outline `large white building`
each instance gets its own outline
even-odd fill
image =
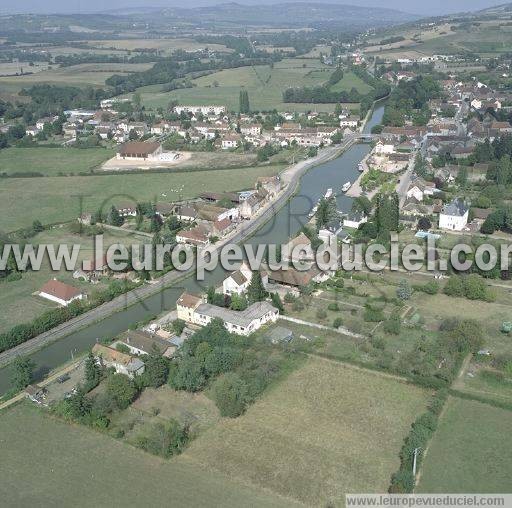
[[[174,107],[174,112],[178,114],[185,113],[197,114],[200,113],[206,116],[219,116],[227,111],[225,106],[216,105],[196,106],[188,106],[183,105]]]
[[[206,303],[202,298],[185,293],[177,300],[177,314],[178,318],[195,325],[202,326],[208,325],[212,320],[217,318],[222,320],[227,330],[231,333],[247,336],[251,334],[269,322],[275,323],[279,316],[279,310],[274,307],[268,302],[258,302],[251,305],[244,311],[235,311]]]
[[[462,231],[467,226],[469,213],[469,208],[462,200],[458,199],[445,205],[440,213],[439,220],[439,228],[442,229],[457,231]]]

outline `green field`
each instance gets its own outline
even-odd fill
[[[511,375],[505,375],[503,380],[499,380],[492,374],[496,372],[491,365],[494,358],[503,355],[512,355],[512,341],[509,335],[501,333],[501,326],[504,321],[509,321],[511,311],[509,290],[502,288],[492,288],[496,291],[497,297],[495,302],[470,301],[466,299],[450,297],[440,293],[434,297],[417,292],[413,296],[410,303],[416,307],[417,311],[423,318],[428,329],[435,330],[443,320],[453,316],[453,307],[457,308],[457,316],[461,319],[475,319],[481,324],[484,334],[484,349],[491,351],[491,356],[474,355],[470,364],[464,375],[456,379],[454,387],[460,390],[480,396],[494,399],[500,402],[512,402],[512,385],[507,379]]]
[[[110,437],[81,426],[71,425],[55,420],[36,408],[25,403],[0,414],[0,448],[2,459],[0,466],[0,495],[3,506],[76,506],[83,507],[106,506],[171,506],[175,507],[208,506],[240,507],[242,499],[245,506],[277,507],[292,506],[286,500],[252,488],[238,484],[233,480],[221,475],[205,471],[184,457],[166,461],[133,448]]]
[[[212,471],[224,473],[230,477],[261,489],[266,488],[278,494],[295,499],[308,505],[325,506],[329,503],[338,506],[347,492],[386,492],[392,473],[398,468],[400,448],[411,423],[426,408],[427,394],[423,390],[371,372],[360,370],[327,360],[311,359],[268,393],[242,416],[234,420],[225,419],[199,436],[185,453],[185,457]]]
[[[372,87],[364,82],[362,79],[352,72],[345,72],[343,78],[338,82],[334,85],[330,87],[330,91],[341,92],[349,92],[354,87],[359,93],[364,94],[369,93],[372,89]]]
[[[119,39],[88,41],[88,45],[95,49],[100,48],[111,50],[113,49],[125,51],[133,51],[137,49],[157,49],[160,54],[170,54],[179,49],[187,51],[197,51],[207,48],[213,51],[233,52],[224,45],[216,44],[212,44],[200,43],[192,39],[180,38],[162,38],[158,39],[152,38],[129,38],[127,39]]]
[[[82,196],[85,211],[93,211],[112,202],[148,201],[148,200],[169,202],[196,197],[203,191],[221,192],[254,188],[257,177],[277,174],[284,167],[277,165],[259,167],[201,171],[158,173],[149,173],[94,176],[80,176],[33,178],[6,178],[1,181],[0,194],[0,230],[11,231],[31,225],[34,219],[38,219],[44,224],[69,221],[77,218],[80,214],[80,196]]]
[[[166,92],[162,92],[159,86],[146,87],[139,89],[144,106],[153,108],[166,107],[171,100],[176,100],[181,104],[195,104],[199,105],[216,104],[226,105],[228,109],[238,111],[239,107],[239,94],[241,87],[249,92],[250,105],[252,110],[268,110],[277,109],[281,111],[291,110],[302,111],[313,109],[320,111],[333,111],[334,104],[286,104],[282,102],[282,95],[285,89],[290,87],[309,86],[317,86],[326,82],[333,69],[317,61],[305,59],[286,59],[280,62],[276,62],[273,68],[266,66],[243,67],[225,70],[193,80],[195,87]]]
[[[449,399],[438,429],[435,434],[422,467],[421,478],[416,491],[428,493],[499,493],[510,492],[510,473],[512,469],[512,412],[476,402],[458,399]]]
[[[49,262],[45,258],[40,270],[24,272],[22,279],[8,282],[4,279],[0,279],[0,307],[2,311],[0,315],[0,333],[5,332],[13,326],[22,323],[28,322],[47,310],[59,306],[34,294],[47,282],[55,277],[59,280],[81,289],[89,295],[94,291],[104,289],[108,284],[101,281],[93,286],[87,282],[73,279],[72,273],[63,269],[57,273],[51,270]],[[93,237],[82,236],[70,233],[67,224],[38,234],[29,241],[35,244],[52,244],[57,248],[61,243],[71,246],[75,244],[80,245],[79,264],[85,259],[89,260],[94,258],[93,243]],[[112,244],[121,242],[127,245],[142,243],[141,237],[137,235],[131,235],[121,232],[107,230],[104,234],[104,244],[106,249]]]
[[[412,30],[399,28],[390,30],[385,36],[391,36],[402,35],[406,40],[397,43],[384,46],[377,45],[367,48],[368,52],[383,58],[391,57],[398,58],[416,58],[427,55],[440,54],[462,54],[468,52],[473,52],[486,56],[497,55],[512,51],[512,27],[503,25],[503,20],[491,19],[470,27],[466,26],[453,31],[451,26],[460,27],[459,23],[448,23],[423,31],[418,29]]]
[[[66,67],[55,67],[51,69],[28,75],[18,76],[0,77],[0,87],[5,91],[16,92],[24,88],[37,84],[45,83],[58,85],[81,86],[104,86],[105,80],[114,74],[125,74],[142,71],[149,69],[154,64],[148,63],[137,64],[123,63],[89,63]]]
[[[9,175],[22,172],[37,172],[47,176],[56,176],[59,174],[76,174],[82,172],[88,172],[101,164],[113,156],[115,152],[114,150],[105,148],[91,148],[87,149],[67,148],[46,148],[42,147],[26,148],[18,148],[12,147],[0,151],[0,173],[5,173]]]

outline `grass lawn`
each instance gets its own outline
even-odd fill
[[[362,79],[352,72],[345,72],[343,78],[339,82],[329,88],[331,91],[340,92],[344,91],[349,92],[353,87],[362,94],[366,94],[372,90],[372,87],[365,83]]]
[[[170,173],[148,173],[94,176],[79,176],[36,178],[10,178],[3,180],[0,189],[0,230],[11,231],[31,225],[35,218],[46,224],[69,221],[78,217],[82,211],[80,207],[80,196],[83,196],[83,208],[87,211],[93,211],[114,201],[118,202],[157,201],[173,201],[195,197],[205,191],[219,192],[240,190],[254,188],[257,177],[277,174],[284,167],[277,165],[259,167],[201,171],[178,171]]]
[[[205,471],[184,457],[166,461],[136,449],[107,436],[84,427],[69,424],[55,420],[33,406],[24,403],[0,415],[0,448],[2,456],[0,467],[0,494],[3,506],[78,506],[82,507],[105,506],[158,506],[171,505],[175,507],[204,506],[216,506],[239,507],[242,499],[245,506],[289,506],[286,500],[239,484],[225,476]]]
[[[115,152],[114,150],[100,147],[87,149],[67,148],[20,148],[12,147],[0,151],[0,173],[5,173],[9,175],[16,173],[29,172],[37,172],[47,176],[56,176],[60,174],[76,174],[82,172],[88,172],[101,164],[113,156]]]
[[[334,104],[286,104],[282,102],[282,94],[286,88],[301,86],[317,86],[326,82],[332,70],[318,61],[305,59],[286,59],[281,62],[275,63],[274,67],[266,66],[243,67],[223,70],[194,80],[195,87],[166,92],[162,92],[160,86],[156,91],[154,87],[140,89],[142,100],[145,106],[154,108],[167,106],[170,101],[175,100],[182,104],[219,104],[226,105],[228,109],[238,111],[239,107],[239,93],[241,88],[248,90],[251,109],[256,110],[266,110],[277,109],[281,111],[291,110],[302,111],[313,109],[320,111],[330,111],[334,110]]]
[[[211,470],[224,473],[230,477],[260,488],[267,488],[274,492],[310,505],[325,506],[330,502],[339,506],[346,492],[385,492],[392,474],[398,468],[400,447],[411,423],[425,409],[427,394],[422,390],[370,372],[355,369],[327,360],[311,359],[274,387],[244,415],[234,420],[225,419],[201,435],[185,452],[185,457]]]
[[[421,478],[416,491],[432,493],[497,493],[510,492],[510,474],[512,470],[512,412],[476,402],[452,398],[448,402],[422,467]]]
[[[0,315],[0,334],[15,325],[27,322],[49,309],[56,308],[58,305],[32,294],[37,291],[48,281],[55,277],[61,281],[81,289],[88,294],[92,292],[107,287],[108,280],[94,285],[81,281],[73,279],[72,272],[68,272],[64,269],[58,272],[52,271],[49,263],[46,259],[42,265],[41,270],[25,272],[20,280],[9,282],[2,279],[0,283],[0,307],[2,311]],[[63,244],[71,245],[80,244],[79,264],[82,260],[94,258],[93,245],[93,238],[70,233],[66,225],[41,233],[29,240],[35,244],[52,244],[56,246]],[[105,250],[111,244],[122,242],[129,245],[141,242],[140,237],[120,232],[111,232],[107,230],[104,235]]]

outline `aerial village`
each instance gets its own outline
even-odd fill
[[[298,236],[289,239],[289,250],[300,245],[307,254],[301,259],[312,260],[316,249],[323,244],[359,242],[372,231],[374,197],[383,192],[394,192],[398,200],[400,226],[422,239],[429,235],[466,233],[479,235],[493,210],[484,196],[475,196],[472,202],[464,198],[467,182],[477,183],[489,177],[490,165],[474,159],[477,148],[512,133],[512,124],[497,120],[488,111],[501,112],[509,107],[510,97],[479,82],[465,83],[451,79],[440,81],[438,97],[429,99],[425,106],[431,111],[430,120],[419,127],[407,116],[403,126],[379,126],[369,134],[361,134],[365,122],[342,109],[338,115],[283,113],[272,130],[264,130],[262,116],[247,114],[231,117],[224,106],[173,106],[172,120],[158,120],[151,124],[124,121],[114,109],[115,100],[103,100],[98,111],[67,111],[63,130],[71,142],[85,129],[117,143],[117,154],[104,165],[108,169],[152,168],[177,166],[186,155],[177,150],[164,150],[165,138],[178,135],[189,143],[212,142],[214,150],[234,150],[246,144],[269,151],[291,146],[314,148],[310,156],[315,157],[318,149],[363,141],[371,144],[370,152],[359,162],[357,178],[336,189],[326,184],[325,194],[312,208]],[[272,271],[263,266],[255,273],[244,263],[208,294],[193,294],[186,291],[178,298],[175,310],[135,331],[125,333],[109,344],[97,343],[91,352],[102,365],[132,377],[142,373],[145,365],[137,358],[154,350],[170,358],[197,329],[220,319],[230,333],[248,336],[270,326],[269,338],[274,342],[292,340],[292,330],[276,324],[283,309],[283,302],[293,302],[305,291],[336,277],[337,271],[320,272],[316,267],[304,272],[293,269]],[[198,252],[208,246],[227,242],[264,214],[285,194],[292,179],[278,175],[257,178],[252,189],[225,193],[203,192],[197,198],[171,203],[117,203],[106,217],[88,211],[77,218],[84,228],[110,221],[110,227],[133,228],[142,221],[149,220],[161,224],[172,223],[173,241]],[[47,282],[38,293],[40,297],[64,306],[87,298],[87,293],[56,279]],[[95,284],[102,278],[120,277],[110,272],[104,255],[75,272],[73,278]],[[388,72],[383,77],[395,83],[413,83],[417,76],[411,71]],[[336,197],[342,195],[354,198],[352,209],[343,211],[337,209]],[[26,134],[37,136],[46,123],[58,120],[42,118]],[[260,288],[261,296],[248,298],[251,286]],[[138,283],[141,276],[132,272],[122,275]]]

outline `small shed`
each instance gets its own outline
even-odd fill
[[[269,330],[266,336],[272,344],[285,343],[289,343],[293,338],[293,332],[285,327],[277,326]]]
[[[32,401],[38,404],[42,404],[45,401],[47,392],[45,388],[41,387],[38,385],[28,385],[25,389],[25,393],[28,398]]]

